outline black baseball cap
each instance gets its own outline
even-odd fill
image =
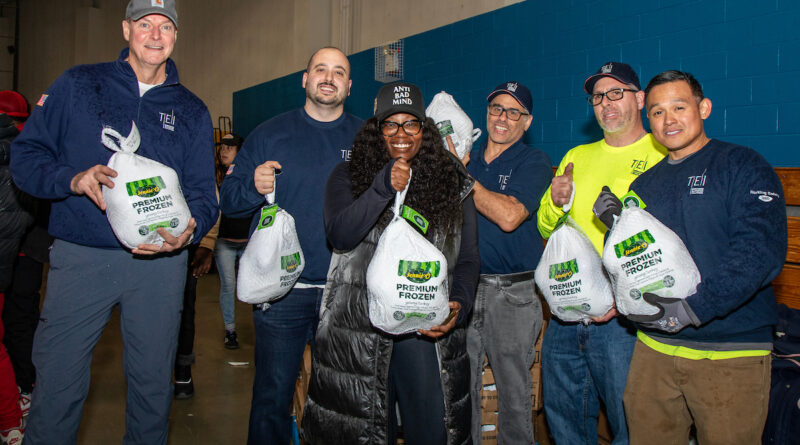
[[[420,120],[425,120],[425,106],[421,90],[416,85],[402,81],[384,85],[379,91],[375,101],[375,116],[379,123],[393,114],[402,113],[407,113],[415,116]]]
[[[528,113],[532,113],[532,99],[529,89],[522,84],[516,81],[508,81],[497,86],[487,97],[487,101],[491,102],[493,98],[500,94],[510,94],[518,102],[523,106]]]
[[[587,94],[592,94],[595,83],[602,77],[611,77],[625,84],[631,84],[635,86],[637,90],[641,90],[639,79],[636,73],[630,65],[620,62],[610,62],[605,63],[597,72],[586,79],[584,85],[584,89]]]
[[[220,140],[219,145],[225,145],[237,147],[241,147],[243,143],[244,139],[237,134],[233,133],[229,133],[223,136]]]

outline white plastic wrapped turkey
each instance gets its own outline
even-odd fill
[[[135,154],[140,144],[140,136],[136,125],[133,121],[129,136],[124,137],[114,129],[107,127],[102,130],[102,143],[109,149],[116,152],[109,160],[107,165],[117,172],[117,176],[111,179],[114,183],[114,188],[102,187],[103,198],[106,203],[106,214],[115,235],[124,246],[132,250],[140,244],[163,245],[163,239],[156,229],[163,228],[172,235],[177,237],[186,230],[191,214],[182,192],[177,173],[172,168],[151,159]]]
[[[471,150],[473,143],[481,136],[481,130],[474,128],[473,123],[469,117],[460,107],[452,96],[443,91],[435,95],[433,99],[426,109],[426,116],[431,118],[436,124],[444,141],[445,149],[449,149],[445,138],[450,135],[459,159],[463,159],[467,153]]]

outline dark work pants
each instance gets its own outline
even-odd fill
[[[445,420],[444,399],[435,342],[429,338],[413,334],[394,341],[392,356],[390,360],[388,398],[389,406],[389,444],[394,444],[397,433],[395,403],[399,406],[405,443],[411,445],[443,445],[447,443]]]
[[[183,307],[182,311],[178,337],[178,345],[176,361],[176,366],[188,366],[194,363],[193,345],[195,337],[195,314],[197,279],[192,275],[192,262],[197,248],[197,244],[192,244],[188,249],[188,255],[186,279],[186,283],[183,296]]]
[[[35,369],[32,362],[31,356],[34,334],[39,320],[40,290],[42,283],[43,264],[28,256],[20,255],[16,260],[12,286],[6,294],[5,303],[2,313],[2,318],[5,329],[5,336],[3,340],[13,365],[17,383],[23,392],[31,392],[35,381]]]

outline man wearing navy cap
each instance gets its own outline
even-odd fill
[[[116,61],[71,68],[59,77],[39,99],[21,135],[13,142],[11,168],[15,183],[28,194],[53,201],[49,229],[55,240],[51,248],[47,291],[33,345],[36,380],[25,439],[25,444],[72,444],[76,443],[83,404],[90,386],[92,352],[115,307],[119,309],[127,388],[124,444],[166,444],[172,395],[171,374],[175,356],[187,266],[187,245],[199,242],[219,216],[213,173],[213,129],[206,105],[180,83],[176,66],[170,58],[176,41],[178,23],[174,0],[130,0],[121,26],[127,45]],[[114,235],[105,212],[102,187],[126,187],[115,171],[106,165],[112,154],[101,142],[102,131],[108,127],[128,135],[134,123],[143,141],[136,153],[175,169],[192,217],[185,232],[174,237],[162,228],[157,229],[164,241],[160,244],[141,244],[131,251],[123,247]]]
[[[551,161],[543,151],[526,146],[521,140],[532,121],[532,101],[529,89],[514,80],[499,84],[488,96],[487,126],[488,140],[482,145],[464,159],[470,174],[475,180],[474,199],[478,213],[479,249],[481,257],[481,274],[468,333],[468,352],[470,359],[473,408],[472,430],[473,442],[479,445],[481,438],[480,395],[484,357],[488,356],[496,382],[498,394],[498,443],[533,444],[531,385],[530,369],[534,359],[534,346],[542,325],[542,308],[535,291],[533,275],[542,253],[542,239],[537,230],[535,218],[540,199],[552,176]]]
[[[604,138],[594,143],[574,147],[562,159],[550,188],[542,197],[537,217],[540,232],[545,237],[549,237],[558,221],[567,211],[588,237],[601,256],[606,226],[592,212],[594,201],[605,185],[620,197],[626,193],[631,182],[665,156],[666,150],[644,130],[641,114],[644,103],[644,95],[635,72],[629,65],[618,62],[608,62],[586,80],[584,87],[598,123],[603,130]],[[600,400],[604,402],[612,430],[614,444],[629,443],[622,400],[628,368],[636,339],[631,325],[624,319],[615,317],[616,308],[605,315],[587,323],[566,323],[553,316],[544,335],[542,357],[543,402],[550,431],[558,443],[597,443],[597,421]]]

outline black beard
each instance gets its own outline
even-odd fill
[[[325,97],[316,93],[316,91],[311,91],[308,89],[306,89],[306,97],[313,102],[317,104],[324,105],[331,105],[336,106],[340,105],[344,103],[344,98],[341,98],[336,95],[329,97]],[[337,94],[339,90],[335,85],[329,83],[319,83],[316,87],[323,85],[328,85],[336,89]]]

